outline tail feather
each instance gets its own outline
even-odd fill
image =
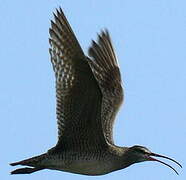
[[[47,154],[44,154],[30,158],[20,161],[12,163],[10,163],[11,166],[22,165],[34,166],[38,164],[37,163],[42,161],[42,159],[44,159],[46,155]]]
[[[17,169],[11,172],[11,174],[29,174],[40,170],[45,169],[45,168],[41,166],[41,164],[42,160],[46,158],[46,154],[41,154],[43,155],[36,156],[31,158],[16,162],[12,163],[10,163],[11,166],[22,165],[30,166],[34,168],[23,168]]]
[[[17,169],[11,172],[12,176],[14,174],[30,174],[37,171],[44,169],[45,168],[19,168],[21,169]]]

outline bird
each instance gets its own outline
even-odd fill
[[[154,157],[164,158],[174,162],[179,166],[182,167],[180,163],[173,159],[166,156],[154,153],[147,148],[139,145],[135,145],[130,147],[122,147],[115,145],[113,137],[113,126],[116,115],[124,99],[124,93],[118,61],[112,44],[110,35],[107,29],[102,30],[98,35],[97,41],[92,40],[91,45],[88,50],[88,55],[85,55],[66,17],[60,6],[53,14],[55,19],[51,21],[51,26],[49,29],[50,36],[49,41],[50,46],[49,51],[52,65],[55,76],[56,90],[56,109],[58,129],[58,140],[55,146],[44,153],[24,160],[9,164],[13,166],[21,165],[26,167],[14,170],[10,174],[30,174],[45,169],[56,170],[85,175],[103,175],[108,173],[126,168],[135,163],[147,161],[156,161],[165,165],[174,170],[177,175],[178,173],[173,167]]]

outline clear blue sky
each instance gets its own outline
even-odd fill
[[[1,142],[0,169],[0,179],[5,180],[33,180],[70,179],[83,180],[87,179],[128,180],[161,180],[186,179],[186,105],[186,0],[180,0],[100,0],[81,0],[77,1],[67,0],[34,0],[30,1],[20,0],[13,1],[7,0],[0,0],[0,83],[0,107],[1,123],[0,138]],[[91,39],[95,39],[101,28],[108,28],[118,57],[125,89],[125,102],[120,111],[114,129],[115,141],[117,145],[130,146],[137,144],[146,146],[154,152],[170,156],[179,161],[183,166],[182,170],[174,166],[180,173],[178,177],[172,170],[156,162],[148,162],[136,164],[125,169],[101,177],[90,177],[57,171],[45,170],[29,175],[10,176],[9,172],[14,169],[7,164],[42,153],[53,146],[57,140],[57,129],[55,115],[55,90],[54,77],[48,51],[49,46],[48,42],[50,21],[53,17],[52,13],[58,6],[62,7],[83,48],[86,53]]]

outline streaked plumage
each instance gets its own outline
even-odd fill
[[[114,51],[108,31],[102,31],[98,38],[98,42],[92,41],[92,45],[89,49],[89,58],[84,54],[61,8],[54,15],[55,22],[51,21],[50,36],[50,48],[49,50],[50,54],[56,81],[57,116],[58,132],[58,141],[56,145],[45,154],[11,164],[12,165],[24,165],[33,167],[31,168],[23,168],[13,171],[12,174],[26,174],[45,169],[52,169],[89,175],[99,175],[104,174],[127,167],[134,163],[150,160],[159,161],[149,156],[157,156],[169,159],[181,166],[179,163],[167,157],[152,153],[147,148],[140,146],[134,146],[129,148],[125,147],[119,147],[114,145],[113,136],[113,125],[116,114],[123,100],[123,92],[121,82],[121,78],[116,56]],[[165,165],[170,166],[164,163]]]

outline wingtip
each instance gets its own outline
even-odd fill
[[[109,35],[109,32],[107,28],[104,29],[104,30],[107,35]]]
[[[62,14],[63,12],[63,11],[60,5],[59,8],[59,9]]]
[[[102,29],[100,34],[102,35],[106,35],[110,33],[109,32],[107,28],[106,27]]]

